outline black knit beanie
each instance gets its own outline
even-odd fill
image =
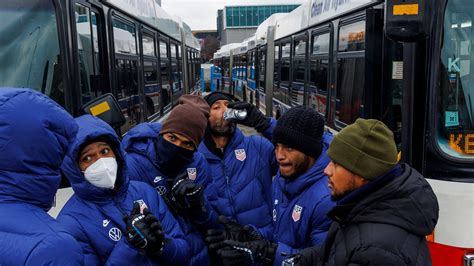
[[[310,108],[302,106],[298,106],[291,109],[286,112],[278,119],[277,124],[273,132],[273,136],[272,140],[274,144],[280,143],[295,149],[313,158],[317,159],[321,153],[322,149],[322,137],[324,130],[324,126],[325,122],[323,116],[322,116],[314,110]]]
[[[232,101],[233,96],[227,93],[221,92],[214,91],[216,92],[213,92],[204,97],[209,106],[212,106],[212,104],[219,100],[223,100]]]

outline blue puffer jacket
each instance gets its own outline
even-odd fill
[[[330,196],[330,191],[328,187],[328,177],[323,173],[330,160],[326,153],[333,136],[330,133],[324,133],[323,138],[323,150],[320,156],[312,167],[307,172],[293,180],[288,180],[280,176],[279,172],[272,185],[273,197],[273,220],[274,228],[272,240],[278,244],[274,265],[280,265],[285,258],[281,255],[282,253],[291,254],[297,253],[298,249],[321,245],[324,241],[331,222],[330,218],[326,215],[335,205]]]
[[[169,178],[160,172],[159,166],[156,163],[156,156],[155,145],[162,125],[158,123],[142,123],[133,128],[127,133],[122,142],[122,146],[127,153],[126,158],[130,173],[130,179],[147,183],[156,188],[159,194],[163,195],[170,189],[169,184],[165,181]],[[199,219],[191,221],[186,217],[177,215],[176,217],[185,232],[188,243],[191,248],[190,253],[192,257],[190,265],[208,265],[209,261],[207,248],[200,233],[192,223],[202,227],[203,230],[217,226],[217,215],[206,201],[208,213]],[[201,153],[195,152],[193,161],[187,167],[188,177],[197,183],[202,184],[205,188],[205,195],[214,198],[213,191],[209,186],[210,175],[207,163]]]
[[[244,136],[240,130],[237,128],[225,149],[223,159],[212,152],[203,141],[199,146],[199,150],[205,157],[211,168],[212,184],[217,194],[217,200],[211,202],[215,210],[221,214],[233,219],[242,224],[249,224],[253,225],[257,228],[266,236],[272,232],[271,211],[271,188],[272,178],[277,169],[274,151],[274,147],[271,142],[260,136],[252,136],[248,137]]]
[[[68,146],[73,140],[77,130],[77,126],[72,117],[62,108],[44,95],[34,91],[23,89],[0,88],[0,242],[0,265],[83,265],[83,259],[82,250],[77,242],[62,226],[45,212],[50,209],[61,178],[59,168]]]
[[[82,246],[85,256],[86,265],[110,264],[133,265],[148,265],[156,263],[170,264],[174,263],[182,265],[186,264],[189,256],[187,243],[184,239],[184,235],[176,220],[167,208],[165,203],[152,187],[141,182],[129,181],[126,164],[124,162],[124,153],[120,146],[120,141],[112,128],[101,120],[89,115],[76,118],[79,129],[75,142],[71,145],[68,153],[61,167],[64,173],[69,180],[75,193],[63,208],[58,217],[58,221],[72,233]],[[126,226],[122,218],[131,213],[134,201],[143,201],[160,222],[169,241],[166,242],[163,252],[158,261],[154,262],[139,254],[138,250],[127,243],[124,235]],[[86,180],[76,161],[82,145],[99,137],[106,139],[114,151],[119,167],[116,183],[117,190],[105,189],[94,186]]]

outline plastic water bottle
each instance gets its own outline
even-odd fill
[[[244,120],[247,116],[247,110],[243,109],[241,110],[237,109],[227,108],[223,115],[224,119],[226,120],[235,119],[240,120]]]

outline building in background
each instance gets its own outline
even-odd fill
[[[206,62],[209,61],[213,56],[216,51],[220,48],[219,40],[217,38],[219,33],[215,30],[196,30],[198,31],[193,31],[193,35],[199,40],[201,47],[201,57],[205,63]]]
[[[297,8],[301,4],[288,4],[284,5],[269,5],[247,6],[227,6],[222,9],[218,10],[217,19],[217,25],[218,37],[221,45],[232,43],[240,42],[254,34],[259,24],[261,23],[270,16],[275,13],[288,13]]]

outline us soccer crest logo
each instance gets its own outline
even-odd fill
[[[243,162],[246,158],[246,154],[244,149],[238,149],[234,151],[235,153],[236,159]]]
[[[197,172],[196,168],[187,168],[187,170],[188,178],[194,181],[195,180],[197,176]]]
[[[292,218],[294,222],[295,222],[299,221],[301,217],[301,213],[303,209],[304,208],[298,205],[295,205],[292,213]]]

